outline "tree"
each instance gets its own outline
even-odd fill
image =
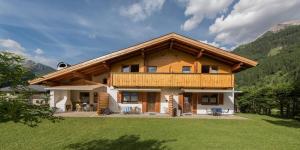
[[[20,56],[11,53],[5,52],[0,52],[0,85],[9,85],[11,88],[16,90],[18,86],[18,92],[10,96],[2,95],[0,93],[0,122],[4,122],[13,121],[19,123],[19,122],[23,123],[32,127],[35,126],[43,120],[41,119],[46,119],[50,120],[54,122],[60,118],[53,116],[54,110],[50,109],[49,104],[39,105],[32,105],[30,102],[30,98],[32,94],[26,87],[27,83],[25,79],[27,78],[28,72],[22,65],[24,59]]]

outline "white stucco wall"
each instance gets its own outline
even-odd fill
[[[65,112],[66,110],[66,105],[72,105],[70,98],[70,91],[64,90],[51,90],[50,93],[50,107],[55,107],[57,108],[57,112]]]
[[[211,108],[222,108],[223,112],[223,114],[234,114],[234,94],[232,93],[224,93],[224,104],[222,105],[205,105],[197,104],[197,114],[211,114]]]
[[[169,96],[172,95],[173,95],[174,103],[174,105],[176,109],[178,108],[178,104],[179,98],[178,96],[181,91],[179,90],[181,89],[162,89],[161,92],[161,98],[160,113],[167,113],[168,111],[168,104]]]

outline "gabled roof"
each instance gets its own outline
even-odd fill
[[[93,66],[93,65],[108,61],[115,58],[132,53],[136,51],[142,50],[148,47],[159,44],[164,42],[171,41],[171,42],[176,41],[192,47],[199,50],[199,53],[202,49],[206,54],[206,52],[214,55],[221,58],[225,58],[232,61],[237,63],[242,64],[248,68],[248,67],[252,67],[257,65],[257,62],[238,55],[229,52],[219,48],[213,46],[181,35],[175,33],[171,33],[166,35],[165,35],[145,42],[111,53],[97,58],[80,63],[64,69],[53,72],[36,79],[29,81],[30,84],[36,84],[61,76],[65,75],[69,73],[75,72],[82,69]]]

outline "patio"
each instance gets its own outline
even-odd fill
[[[66,112],[62,113],[56,113],[55,116],[68,117],[104,117],[127,118],[169,118],[178,119],[176,118],[185,119],[241,119],[248,119],[243,117],[235,115],[223,115],[219,116],[205,115],[186,115],[174,117],[170,117],[169,115],[165,114],[152,113],[138,114],[117,114],[103,115],[99,116],[96,112]]]

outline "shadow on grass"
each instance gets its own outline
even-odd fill
[[[170,149],[164,144],[176,140],[157,140],[153,139],[145,140],[141,140],[139,136],[135,135],[125,135],[115,139],[100,139],[77,143],[71,144],[69,146],[65,147],[66,149],[81,150],[136,150],[134,149],[143,150],[163,150]]]
[[[262,119],[265,121],[272,124],[282,126],[294,128],[300,128],[300,122],[296,120],[288,119],[290,120],[274,120]]]

